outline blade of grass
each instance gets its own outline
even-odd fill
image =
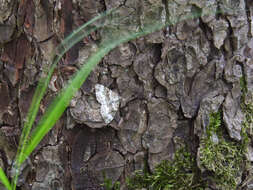
[[[104,26],[104,23],[96,23],[96,21],[103,19],[111,14],[120,8],[121,7],[117,7],[100,14],[100,15],[97,16],[84,24],[75,30],[67,37],[64,40],[56,49],[56,58],[53,59],[53,62],[57,63],[66,52],[77,43],[83,39],[85,37],[91,34],[91,33]],[[93,24],[96,24],[96,26],[93,26]]]
[[[7,189],[8,190],[12,190],[11,185],[6,175],[5,174],[5,173],[1,167],[0,168],[0,179],[3,184]]]
[[[35,120],[36,116],[38,112],[40,103],[46,91],[47,87],[49,83],[54,70],[58,62],[66,52],[78,42],[82,39],[90,34],[99,28],[103,26],[101,23],[98,27],[90,26],[98,20],[107,16],[117,9],[118,8],[114,8],[114,9],[108,11],[92,19],[83,25],[73,32],[56,48],[56,52],[53,57],[52,61],[52,65],[47,72],[46,70],[45,72],[44,77],[41,77],[35,91],[24,125],[21,136],[19,141],[19,145],[17,153],[15,165],[15,170],[14,168],[15,173],[12,182],[12,188],[15,190],[21,164],[20,160],[21,156],[23,153],[33,124]],[[82,30],[86,29],[86,31]]]
[[[56,64],[53,64],[48,73],[47,77],[45,79],[44,77],[40,79],[34,94],[33,97],[27,116],[21,135],[18,149],[16,159],[14,165],[14,175],[11,186],[15,190],[20,168],[21,167],[20,156],[21,155],[23,154],[25,145],[27,144],[28,137],[35,119],[39,108],[40,103],[45,93],[47,87],[51,78],[53,72],[56,66]]]

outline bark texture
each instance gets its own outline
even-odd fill
[[[133,171],[143,169],[146,162],[150,171],[154,171],[155,166],[165,159],[172,159],[175,152],[179,147],[187,146],[196,162],[202,177],[207,179],[209,189],[229,189],[208,176],[213,176],[218,171],[203,160],[206,146],[205,139],[211,137],[211,143],[234,142],[236,147],[244,143],[246,133],[250,142],[247,146],[246,156],[236,174],[236,189],[251,189],[253,184],[250,160],[253,161],[253,150],[251,146],[252,130],[252,112],[243,109],[242,105],[251,105],[253,100],[253,3],[249,0],[125,0],[21,0],[0,0],[0,151],[0,166],[9,172],[16,151],[18,139],[32,97],[43,68],[49,64],[53,49],[74,29],[103,12],[124,3],[126,11],[119,14],[126,15],[133,10],[137,16],[139,25],[145,24],[142,18],[149,15],[148,7],[155,4],[161,6],[161,11],[155,15],[159,19],[167,19],[174,20],[188,14],[194,9],[207,13],[212,13],[219,9],[222,13],[215,15],[211,14],[192,20],[186,20],[144,37],[121,45],[109,53],[90,75],[74,98],[63,116],[41,143],[24,167],[19,182],[20,190],[88,190],[103,189],[103,173],[114,182],[118,180],[122,183],[122,189],[126,189],[125,180]],[[67,52],[54,73],[47,92],[43,100],[38,118],[42,115],[52,99],[63,86],[70,77],[97,48],[97,43],[103,36],[103,29],[84,39]],[[207,129],[210,124],[210,115],[217,112],[222,116],[222,135]],[[223,161],[225,165],[230,162]]]

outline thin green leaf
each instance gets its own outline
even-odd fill
[[[16,171],[14,177],[12,181],[12,188],[15,190],[21,164],[22,164],[21,158],[23,157],[24,149],[27,143],[32,126],[35,120],[36,116],[38,112],[40,103],[45,93],[56,65],[58,62],[66,52],[78,42],[82,39],[90,34],[99,28],[103,26],[103,24],[101,24],[95,27],[90,25],[94,23],[98,20],[107,16],[117,9],[115,8],[100,15],[92,19],[88,22],[83,25],[73,32],[57,47],[54,55],[52,59],[52,65],[47,72],[46,70],[43,78],[42,76],[38,84],[34,94],[33,97],[24,125],[20,139],[16,159],[14,166],[15,167],[14,171]],[[86,31],[83,30],[86,29]]]
[[[16,157],[16,160],[14,164],[14,169],[15,173],[12,182],[12,189],[16,190],[16,185],[19,173],[20,167],[22,162],[20,161],[22,156],[21,155],[23,154],[26,143],[27,145],[28,137],[35,119],[39,108],[40,103],[44,95],[48,85],[53,72],[56,66],[56,64],[54,64],[50,69],[46,78],[41,78],[35,91],[28,113],[22,132],[20,139],[19,145]]]
[[[7,189],[8,190],[12,190],[11,185],[6,175],[5,174],[5,173],[1,167],[0,168],[0,180],[2,183]]]

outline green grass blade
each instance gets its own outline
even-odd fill
[[[15,173],[12,182],[12,189],[16,190],[16,185],[18,177],[21,164],[20,159],[21,161],[21,155],[23,154],[25,146],[27,143],[30,131],[35,120],[37,113],[38,112],[40,103],[44,95],[50,80],[55,67],[56,67],[56,64],[54,64],[50,69],[46,78],[44,78],[44,77],[40,79],[37,87],[33,96],[32,100],[24,125],[21,135],[19,143],[19,146],[17,151],[16,160],[14,164],[14,169]]]
[[[20,159],[21,163],[25,160],[36,147],[42,139],[59,119],[62,114],[68,105],[73,96],[78,89],[82,85],[81,81],[85,80],[92,69],[96,64],[98,62],[102,59],[105,54],[102,50],[95,55],[98,55],[91,58],[89,63],[84,66],[85,70],[82,69],[83,72],[79,72],[79,75],[76,76],[72,82],[64,91],[60,93],[50,106],[47,112],[43,116],[41,120],[32,134],[29,142],[24,153]]]
[[[7,190],[12,190],[11,185],[6,175],[5,174],[5,173],[1,167],[0,168],[0,180],[4,186],[5,186]]]
[[[117,9],[115,8],[100,15],[92,19],[83,25],[73,32],[57,47],[54,55],[52,61],[52,65],[48,71],[44,71],[44,76],[46,76],[40,79],[35,91],[24,125],[20,139],[16,159],[15,166],[15,173],[12,182],[12,188],[15,190],[21,164],[22,156],[24,152],[24,147],[26,146],[32,126],[35,120],[36,116],[38,112],[40,103],[45,93],[56,65],[58,62],[66,52],[78,42],[82,39],[90,34],[99,28],[103,26],[103,24],[101,24],[95,27],[96,26],[89,26],[93,24],[98,20],[107,16]],[[86,29],[85,31],[83,30]]]
[[[82,39],[98,29],[104,26],[104,23],[99,20],[104,19],[111,14],[117,10],[118,10],[118,8],[114,8],[114,9],[109,10],[92,19],[81,26],[77,29],[72,32],[69,36],[65,38],[63,42],[56,48],[56,53],[55,53],[57,56],[55,60],[53,61],[57,63],[66,52],[77,43],[82,40]],[[100,23],[96,22],[98,21],[102,22]]]

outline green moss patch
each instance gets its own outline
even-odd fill
[[[231,190],[235,189],[240,181],[242,172],[242,168],[244,165],[244,148],[238,143],[232,141],[227,137],[225,135],[225,131],[223,125],[222,126],[221,113],[219,112],[210,115],[210,120],[209,124],[206,129],[207,135],[200,140],[199,157],[199,163],[201,167],[210,172],[210,177],[213,182],[215,182],[217,188],[224,190]],[[215,137],[216,141],[213,137]]]
[[[182,148],[175,152],[175,157],[173,161],[164,160],[156,167],[153,173],[143,172],[138,170],[133,177],[127,180],[128,188],[134,190],[138,189],[145,188],[153,190],[176,190],[174,189],[181,190],[204,190],[205,184],[198,175],[199,173],[198,169],[196,166],[195,159],[184,149],[186,148]]]
[[[245,115],[245,120],[243,124],[246,131],[251,135],[253,135],[253,117],[253,102],[247,102],[246,98],[248,91],[247,84],[244,74],[240,79],[240,85],[242,94],[241,101],[241,107]]]

